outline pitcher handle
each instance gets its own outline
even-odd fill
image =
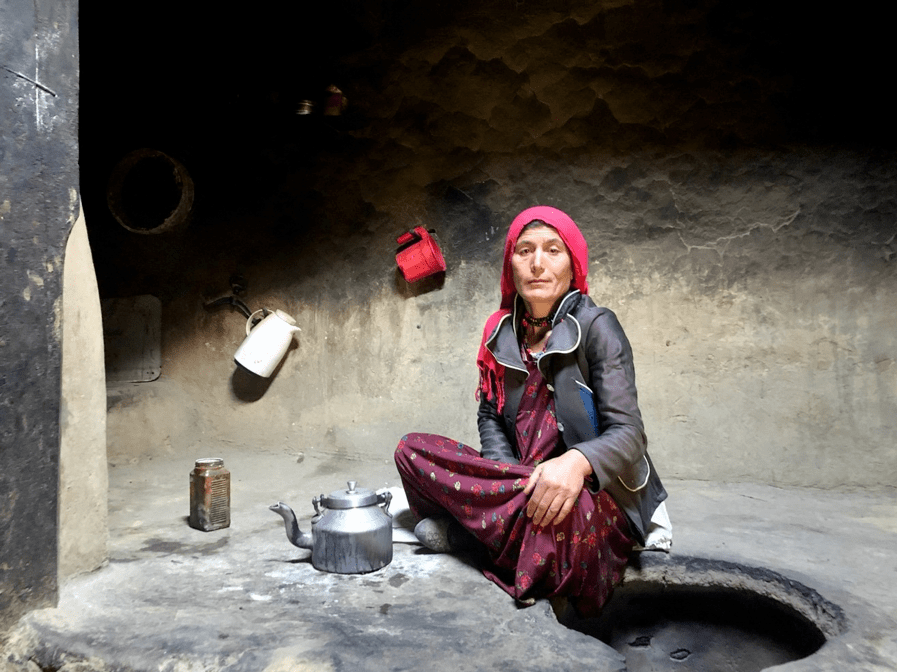
[[[253,325],[253,318],[256,314],[261,312],[270,313],[266,308],[262,308],[253,312],[252,312],[247,320],[246,327],[246,335],[248,336]]]

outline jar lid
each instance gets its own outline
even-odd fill
[[[335,509],[346,509],[357,508],[377,504],[379,499],[377,494],[373,491],[369,489],[356,487],[356,481],[347,481],[348,489],[337,490],[322,498],[322,503],[326,508]]]
[[[219,458],[203,458],[195,460],[195,468],[199,469],[208,468],[218,468],[223,467],[223,458]]]

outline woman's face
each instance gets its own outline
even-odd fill
[[[558,302],[569,290],[573,277],[571,257],[562,239],[556,230],[546,225],[537,225],[524,230],[518,238],[512,255],[511,262],[516,290],[524,301],[530,314],[537,318],[549,315]]]

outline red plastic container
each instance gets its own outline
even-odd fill
[[[411,283],[433,274],[446,270],[446,264],[440,248],[428,230],[419,226],[399,236],[396,240],[400,247],[396,255],[396,261],[401,272],[406,281]]]

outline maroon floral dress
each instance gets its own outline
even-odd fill
[[[412,511],[420,518],[450,514],[486,546],[490,562],[483,573],[522,604],[532,604],[536,598],[569,596],[582,616],[597,614],[620,579],[634,543],[624,514],[605,491],[594,493],[583,487],[573,509],[560,525],[536,527],[524,512],[529,496],[522,493],[535,466],[565,451],[559,437],[552,394],[529,354],[524,357],[529,373],[516,420],[516,442],[522,454],[520,464],[509,464],[483,458],[472,447],[434,434],[409,434],[403,437],[396,450],[396,461]]]

